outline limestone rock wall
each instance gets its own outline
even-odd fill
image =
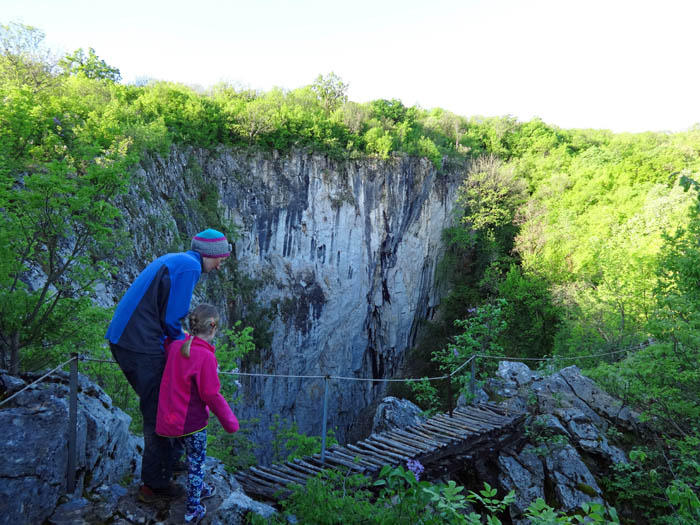
[[[385,161],[366,159],[335,162],[324,156],[301,153],[285,155],[222,151],[174,150],[168,158],[150,158],[136,174],[134,187],[122,204],[135,245],[134,260],[125,262],[106,296],[114,302],[144,265],[159,254],[184,248],[193,234],[207,226],[206,221],[212,213],[239,226],[239,234],[234,253],[241,272],[262,282],[256,298],[261,305],[273,309],[272,344],[263,350],[260,365],[249,372],[381,379],[391,377],[400,367],[406,351],[416,339],[420,319],[430,318],[441,297],[435,281],[436,266],[442,251],[441,232],[452,223],[455,194],[462,172],[456,169],[438,173],[427,160],[404,157]],[[243,393],[234,408],[240,419],[260,418],[253,438],[260,443],[259,457],[263,459],[269,436],[267,427],[275,414],[297,423],[300,431],[316,435],[321,433],[324,379],[243,378]],[[329,381],[328,423],[342,443],[355,417],[383,395],[385,384],[345,380]],[[205,299],[225,307],[236,300],[220,288],[198,285],[196,301]]]

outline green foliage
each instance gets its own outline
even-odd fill
[[[476,354],[489,355],[502,355],[503,349],[500,343],[501,336],[507,326],[503,318],[503,308],[508,305],[504,299],[497,300],[469,310],[471,317],[463,320],[456,320],[455,325],[462,329],[462,333],[457,334],[449,345],[433,352],[432,359],[438,370],[444,374],[454,373],[452,380],[457,386],[459,394],[463,394],[468,401],[472,398],[471,387],[472,379],[470,366],[461,367],[467,360]],[[436,387],[426,380],[408,383],[411,389],[421,405],[430,413],[443,408],[436,403],[440,396]],[[479,373],[486,376],[492,372],[497,361],[479,358],[475,358],[478,364]],[[443,389],[442,395],[446,395]]]
[[[112,202],[115,197],[125,192],[129,182],[128,171],[135,158],[130,152],[131,139],[102,120],[102,88],[88,84],[69,84],[41,94],[9,81],[0,84],[0,98],[14,103],[0,106],[0,201],[1,216],[0,293],[0,362],[16,374],[20,367],[21,355],[44,354],[49,347],[57,360],[69,347],[97,346],[96,331],[89,321],[103,324],[106,314],[92,305],[96,285],[108,277],[112,267],[109,263],[124,245],[122,232],[118,227],[119,212]],[[73,90],[80,87],[88,96],[77,97]]]
[[[512,224],[517,207],[525,201],[525,190],[523,182],[514,177],[513,173],[494,156],[476,158],[470,167],[467,175],[459,190],[458,200],[464,207],[465,211],[462,221],[476,231],[491,230]]]
[[[231,473],[249,468],[257,464],[257,460],[254,454],[256,444],[251,437],[251,429],[256,420],[239,420],[240,426],[238,431],[232,434],[226,432],[215,417],[211,417],[207,432],[207,454],[222,461],[226,470]]]
[[[597,503],[584,503],[582,507],[583,514],[576,514],[572,516],[563,515],[548,505],[542,498],[539,498],[529,506],[525,515],[535,525],[543,525],[563,523],[586,523],[600,525],[612,525],[621,523],[614,507],[606,508],[602,505]]]
[[[464,488],[451,480],[446,483],[435,484],[417,480],[413,472],[402,467],[384,466],[373,483],[365,476],[349,472],[326,471],[308,480],[305,487],[293,486],[290,495],[282,501],[283,512],[273,517],[268,523],[285,523],[293,515],[299,523],[333,524],[338,523],[381,523],[389,525],[398,525],[407,523],[430,525],[434,524],[477,525],[483,523],[499,525],[503,522],[499,518],[515,500],[515,492],[511,491],[502,499],[497,497],[497,490],[486,483],[480,492],[469,491],[464,495]],[[567,516],[553,509],[540,499],[532,504],[526,514],[533,523],[582,523],[609,524],[619,523],[615,508],[606,509],[599,504],[583,504],[583,514]],[[263,524],[262,518],[252,516],[251,523]],[[483,514],[475,511],[473,507],[480,509]]]
[[[59,62],[59,66],[68,73],[74,75],[83,75],[91,79],[102,79],[117,82],[121,79],[120,71],[116,68],[110,66],[103,60],[98,57],[93,48],[89,48],[87,57],[83,49],[79,48],[72,54],[68,54]]]
[[[0,85],[18,88],[22,87],[33,93],[37,93],[45,89],[55,87],[58,83],[55,78],[57,70],[56,60],[50,50],[46,48],[43,42],[45,34],[37,28],[17,23],[11,23],[7,25],[0,24]]]
[[[287,462],[297,458],[301,458],[315,454],[320,453],[322,446],[322,438],[319,436],[308,436],[299,432],[297,423],[293,421],[281,421],[279,415],[275,415],[270,430],[273,436],[273,461]],[[328,428],[326,439],[326,448],[338,443],[333,430]]]
[[[350,86],[334,73],[332,72],[325,76],[319,75],[311,86],[311,89],[316,95],[325,110],[329,113],[335,110],[347,102],[347,91]]]
[[[506,326],[503,335],[503,346],[506,355],[517,357],[542,357],[552,350],[556,333],[560,322],[561,308],[554,304],[549,285],[544,279],[535,275],[525,275],[517,265],[512,264],[504,279],[497,284],[499,295],[506,301],[503,310],[503,315]]]

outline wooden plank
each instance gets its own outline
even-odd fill
[[[348,467],[352,470],[359,472],[364,472],[366,468],[356,463],[340,454],[336,451],[327,451],[325,457],[326,462],[338,464],[339,465]]]
[[[281,465],[273,465],[265,468],[266,471],[283,479],[286,479],[288,483],[293,483],[298,482],[298,478],[290,476],[289,473],[285,472]]]
[[[274,486],[260,484],[250,479],[246,484],[241,484],[247,494],[260,495],[264,496],[272,500],[276,499],[275,496],[279,489]]]
[[[426,438],[435,443],[435,449],[447,447],[448,443],[452,441],[451,438],[444,436],[438,436],[434,433],[429,431],[422,426],[418,427],[409,427],[413,433],[415,433],[425,437]]]
[[[277,489],[278,485],[272,481],[262,478],[261,478],[256,475],[249,475],[245,481],[245,485],[253,484],[260,485],[264,487]]]
[[[510,419],[503,416],[495,414],[489,411],[481,409],[477,407],[473,407],[470,411],[475,417],[479,417],[489,421],[496,425],[503,425]]]
[[[456,409],[455,412],[471,418],[477,421],[481,421],[495,426],[500,426],[507,422],[505,418],[484,412],[473,407],[470,407],[468,410],[461,408]]]
[[[396,461],[403,462],[408,460],[409,458],[399,452],[391,449],[385,446],[376,445],[369,443],[365,440],[357,443],[360,448],[366,448],[375,452],[382,455],[388,455]]]
[[[273,481],[283,486],[287,484],[287,480],[267,471],[260,467],[250,467],[250,470],[256,474],[259,477]]]
[[[363,456],[374,463],[380,468],[388,464],[392,462],[383,456],[376,453],[370,450],[365,450],[361,449],[354,445],[349,444],[345,446]]]
[[[316,465],[320,468],[324,470],[331,469],[331,467],[323,462],[321,460],[320,453],[318,453],[311,456],[307,456],[306,459],[310,464]]]
[[[501,405],[489,401],[477,406],[493,411],[493,412],[504,417],[510,418],[519,416],[525,414],[524,412],[521,412],[512,408]]]
[[[451,417],[446,414],[438,414],[422,424],[371,435],[363,441],[345,446],[334,445],[325,452],[325,463],[320,462],[320,454],[266,467],[252,467],[245,471],[235,473],[234,476],[246,491],[273,500],[277,492],[289,492],[288,484],[304,485],[310,477],[316,476],[325,469],[349,469],[355,472],[375,472],[386,465],[395,466],[413,457],[436,458],[449,458],[451,446],[458,445],[456,450],[462,450],[472,442],[475,446],[475,455],[482,450],[492,431],[513,431],[506,428],[521,419],[523,415],[491,403],[456,408]]]
[[[298,472],[302,476],[306,479],[311,477],[315,477],[318,473],[317,471],[296,463],[297,459],[291,461],[287,463],[288,468]]]
[[[290,467],[288,463],[283,465],[278,465],[278,469],[280,469],[287,473],[288,476],[293,478],[299,485],[304,485],[309,476],[302,473]]]
[[[324,470],[324,467],[320,467],[310,463],[306,460],[310,458],[300,459],[298,458],[294,460],[295,464],[302,466],[308,469],[314,473],[311,475],[316,476]]]
[[[490,430],[493,426],[489,423],[485,423],[482,421],[478,420],[468,417],[464,414],[454,412],[454,419],[458,420],[464,425],[472,429],[476,433],[478,433]]]
[[[389,431],[382,434],[392,439],[405,444],[408,446],[418,449],[420,453],[433,451],[435,449],[433,447],[428,445],[425,440],[418,439],[418,436],[413,435],[410,438],[403,434],[393,431]]]
[[[503,422],[499,421],[495,422],[489,418],[485,418],[476,412],[468,411],[470,412],[460,410],[456,412],[459,416],[475,422],[475,423],[483,425],[487,425],[492,428],[494,427],[501,426]]]
[[[434,417],[435,420],[442,422],[448,425],[462,430],[466,432],[470,435],[478,434],[479,430],[474,429],[473,426],[469,426],[464,420],[455,415],[455,417],[451,418],[445,415],[439,415]]]
[[[360,456],[347,449],[342,449],[340,450],[333,450],[334,454],[337,454],[344,458],[348,461],[356,464],[361,465],[373,471],[376,470],[376,464],[369,461],[362,456]]]
[[[434,432],[439,435],[443,435],[450,439],[450,443],[455,440],[459,441],[463,440],[459,434],[443,429],[438,426],[434,425],[429,421],[423,422],[423,429],[430,430]]]
[[[392,438],[384,434],[373,434],[367,439],[373,442],[379,442],[395,448],[400,450],[406,453],[411,455],[415,455],[421,453],[421,450],[414,446],[409,445],[399,440]]]
[[[414,440],[418,442],[423,446],[429,447],[429,450],[432,451],[445,445],[444,444],[433,439],[427,437],[412,430],[409,431],[410,427],[407,429],[397,429],[393,431],[393,432],[406,437],[406,439]]]
[[[433,418],[429,423],[437,428],[443,429],[444,431],[453,433],[458,439],[463,440],[467,438],[470,434],[466,431],[456,427],[449,424]]]
[[[289,467],[294,469],[299,470],[305,473],[309,476],[314,476],[318,474],[320,470],[307,466],[303,460],[299,458],[296,458],[288,463]]]

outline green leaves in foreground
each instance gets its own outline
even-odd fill
[[[282,502],[283,512],[267,523],[287,523],[289,517],[294,516],[298,523],[331,524],[343,523],[354,524],[367,523],[398,524],[434,524],[479,525],[483,523],[498,525],[502,523],[500,517],[516,499],[515,492],[511,491],[503,498],[497,497],[497,490],[486,483],[480,492],[468,491],[451,480],[447,483],[434,484],[417,479],[414,471],[399,467],[385,466],[374,483],[364,476],[348,472],[326,471],[309,480],[305,487],[298,486],[292,487],[292,494]],[[603,524],[615,524],[619,522],[614,508],[607,509],[599,504],[583,504],[583,514],[568,516],[553,509],[539,498],[526,510],[526,517],[536,524],[578,523]],[[262,524],[262,518],[252,516],[251,523]]]

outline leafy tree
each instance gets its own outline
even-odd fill
[[[0,98],[13,103],[0,105],[0,265],[0,365],[17,374],[23,359],[27,364],[32,357],[49,362],[82,344],[102,340],[96,328],[106,312],[92,304],[95,289],[110,273],[109,257],[123,244],[117,224],[118,212],[111,200],[126,190],[128,183],[127,166],[135,160],[128,152],[131,139],[108,128],[87,93],[90,87],[81,85],[81,96],[55,82],[41,80],[41,90],[37,89],[37,78],[27,72],[50,75],[51,65],[39,63],[36,55],[16,52],[13,60],[4,61],[5,72],[13,66],[18,70],[1,77]],[[39,44],[41,35],[31,28],[16,26],[4,45],[6,49],[20,50]]]
[[[554,305],[548,283],[540,277],[532,275],[524,275],[520,268],[513,264],[503,280],[498,285],[499,296],[506,300],[502,314],[507,326],[503,335],[503,344],[506,355],[517,357],[542,357],[552,352],[555,337],[560,321],[560,308]]]
[[[37,28],[17,23],[11,23],[7,25],[0,24],[0,84],[7,86],[25,87],[33,92],[38,92],[59,83],[55,75],[57,68],[57,62],[50,50],[43,45],[45,34]]]
[[[327,75],[319,75],[315,80],[311,86],[311,90],[313,91],[327,113],[331,113],[347,102],[347,92],[349,88],[349,84],[343,82],[341,78],[332,72]]]
[[[103,60],[98,57],[93,48],[89,48],[87,57],[83,49],[79,48],[71,54],[67,54],[59,63],[59,66],[68,73],[73,75],[82,74],[91,79],[103,79],[117,82],[121,80],[120,70],[110,66]]]
[[[459,190],[458,200],[465,207],[465,214],[461,220],[475,230],[490,230],[511,224],[514,220],[516,209],[525,199],[525,188],[523,183],[514,177],[513,173],[494,156],[480,157],[473,162],[465,179]]]

